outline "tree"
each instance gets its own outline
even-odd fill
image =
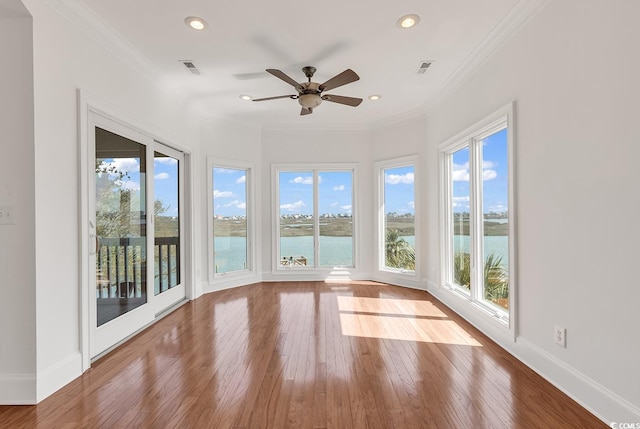
[[[119,171],[113,164],[108,163],[101,159],[96,159],[96,232],[99,237],[122,237],[129,233],[131,228],[131,217],[130,209],[132,201],[131,190],[127,188],[123,185],[126,179],[130,178],[128,172]]]
[[[485,259],[483,270],[484,292],[484,298],[497,304],[504,308],[508,308],[509,288],[509,284],[508,271],[503,268],[502,263],[502,257],[498,257],[492,254]],[[454,256],[454,279],[457,284],[470,290],[471,262],[471,258],[469,253],[461,252],[456,252]]]
[[[415,270],[415,250],[407,241],[400,237],[398,229],[389,229],[386,231],[385,250],[385,265],[388,267],[410,270]]]

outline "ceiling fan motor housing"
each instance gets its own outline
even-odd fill
[[[299,103],[303,108],[312,109],[316,107],[321,104],[322,100],[319,89],[318,90],[319,84],[315,82],[309,82],[301,84],[303,89],[300,93],[298,100]]]

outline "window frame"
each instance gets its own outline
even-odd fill
[[[257,262],[255,245],[256,241],[255,236],[255,181],[256,171],[255,166],[252,162],[234,160],[210,156],[207,159],[207,176],[208,180],[207,189],[207,199],[208,203],[207,216],[207,237],[208,273],[209,283],[213,283],[224,278],[233,278],[252,277],[257,274]],[[247,266],[245,269],[219,273],[215,273],[215,253],[214,230],[213,215],[214,217],[214,201],[213,194],[214,190],[213,177],[213,168],[225,168],[246,171],[246,202],[247,206],[246,210],[247,222]]]
[[[419,205],[416,202],[419,191],[419,157],[418,154],[378,161],[374,165],[374,175],[377,179],[377,192],[375,192],[375,206],[377,210],[376,216],[377,220],[375,243],[376,243],[376,270],[380,272],[403,276],[411,278],[419,279],[420,257],[420,239]],[[386,237],[385,224],[386,220],[385,199],[385,171],[389,169],[412,166],[414,175],[414,238],[414,249],[416,257],[415,264],[415,270],[396,269],[385,265],[386,259],[385,251],[386,247]]]
[[[358,242],[357,237],[357,198],[358,164],[354,163],[307,163],[297,164],[272,164],[272,261],[272,274],[310,272],[335,272],[341,270],[351,271],[357,269]],[[280,263],[281,244],[280,229],[280,173],[294,173],[297,172],[311,172],[314,179],[313,185],[314,251],[313,264],[300,267],[283,267]],[[320,265],[319,260],[320,217],[318,199],[319,201],[318,175],[323,172],[351,172],[352,180],[351,200],[352,204],[351,214],[352,218],[352,266],[326,266]]]
[[[514,103],[512,102],[439,145],[440,186],[440,242],[441,254],[440,281],[441,287],[459,297],[473,308],[488,316],[515,334],[516,302],[517,295],[516,222],[515,183],[515,152]],[[482,140],[506,128],[507,139],[508,208],[509,218],[508,226],[509,288],[509,307],[507,311],[483,298],[482,269],[472,269],[470,290],[457,285],[453,279],[453,220],[452,154],[464,148],[469,148],[470,179],[469,186],[469,205],[470,249],[472,256],[472,267],[483,266],[483,237],[483,214],[481,209],[483,200],[482,171]]]

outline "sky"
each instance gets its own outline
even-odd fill
[[[506,129],[486,138],[483,145],[483,212],[506,212],[508,204],[507,197],[508,183],[507,170]],[[244,170],[223,168],[214,168],[213,180],[214,214],[222,216],[246,216],[246,175]],[[353,214],[353,175],[351,171],[318,171],[319,214]],[[291,214],[313,214],[313,171],[280,172],[280,211],[282,215]],[[385,169],[385,212],[395,212],[399,214],[415,213],[414,175],[412,166]],[[175,217],[178,213],[178,168],[176,159],[166,158],[155,158],[154,167],[155,198],[162,200],[164,205],[169,207],[165,215]],[[469,211],[469,152],[467,148],[453,154],[453,188],[454,212]],[[140,190],[139,175],[140,166],[138,158],[121,158],[104,160],[121,171],[129,173],[129,178],[124,180],[123,186],[136,190]]]
[[[414,166],[395,167],[385,170],[384,201],[385,213],[395,212],[399,215],[410,214],[415,214],[415,205]]]
[[[483,156],[482,170],[483,184],[483,213],[494,212],[508,212],[508,174],[507,151],[507,130],[505,129],[490,136],[484,140],[482,148]],[[453,200],[454,212],[469,212],[469,149],[465,148],[453,153]]]
[[[241,169],[233,169],[217,167],[213,169],[213,194],[214,216],[221,216],[225,217],[232,216],[246,216],[246,201],[247,197],[246,188],[246,171]]]
[[[164,206],[169,206],[164,216],[178,216],[178,165],[177,160],[169,157],[156,157],[154,161],[154,176],[155,200],[161,200]],[[139,158],[109,158],[103,160],[103,163],[126,175],[120,181],[120,186],[133,191],[140,191],[141,185],[140,163]],[[111,174],[110,178],[117,180],[116,175]]]
[[[353,214],[353,171],[318,171],[318,214]],[[313,191],[314,173],[312,169],[307,171],[279,172],[280,197],[279,204],[281,215],[290,215],[299,214],[308,215],[313,214]],[[214,215],[227,216],[244,215],[244,209],[246,205],[246,195],[243,182],[237,182],[245,174],[240,170],[214,168],[213,180],[214,194]],[[400,214],[409,213],[414,213],[414,176],[412,167],[403,167],[387,170],[385,177],[385,190],[387,211],[394,211]]]

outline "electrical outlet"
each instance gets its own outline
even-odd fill
[[[566,329],[562,327],[560,327],[556,325],[555,327],[554,336],[555,343],[564,348],[566,348]]]

